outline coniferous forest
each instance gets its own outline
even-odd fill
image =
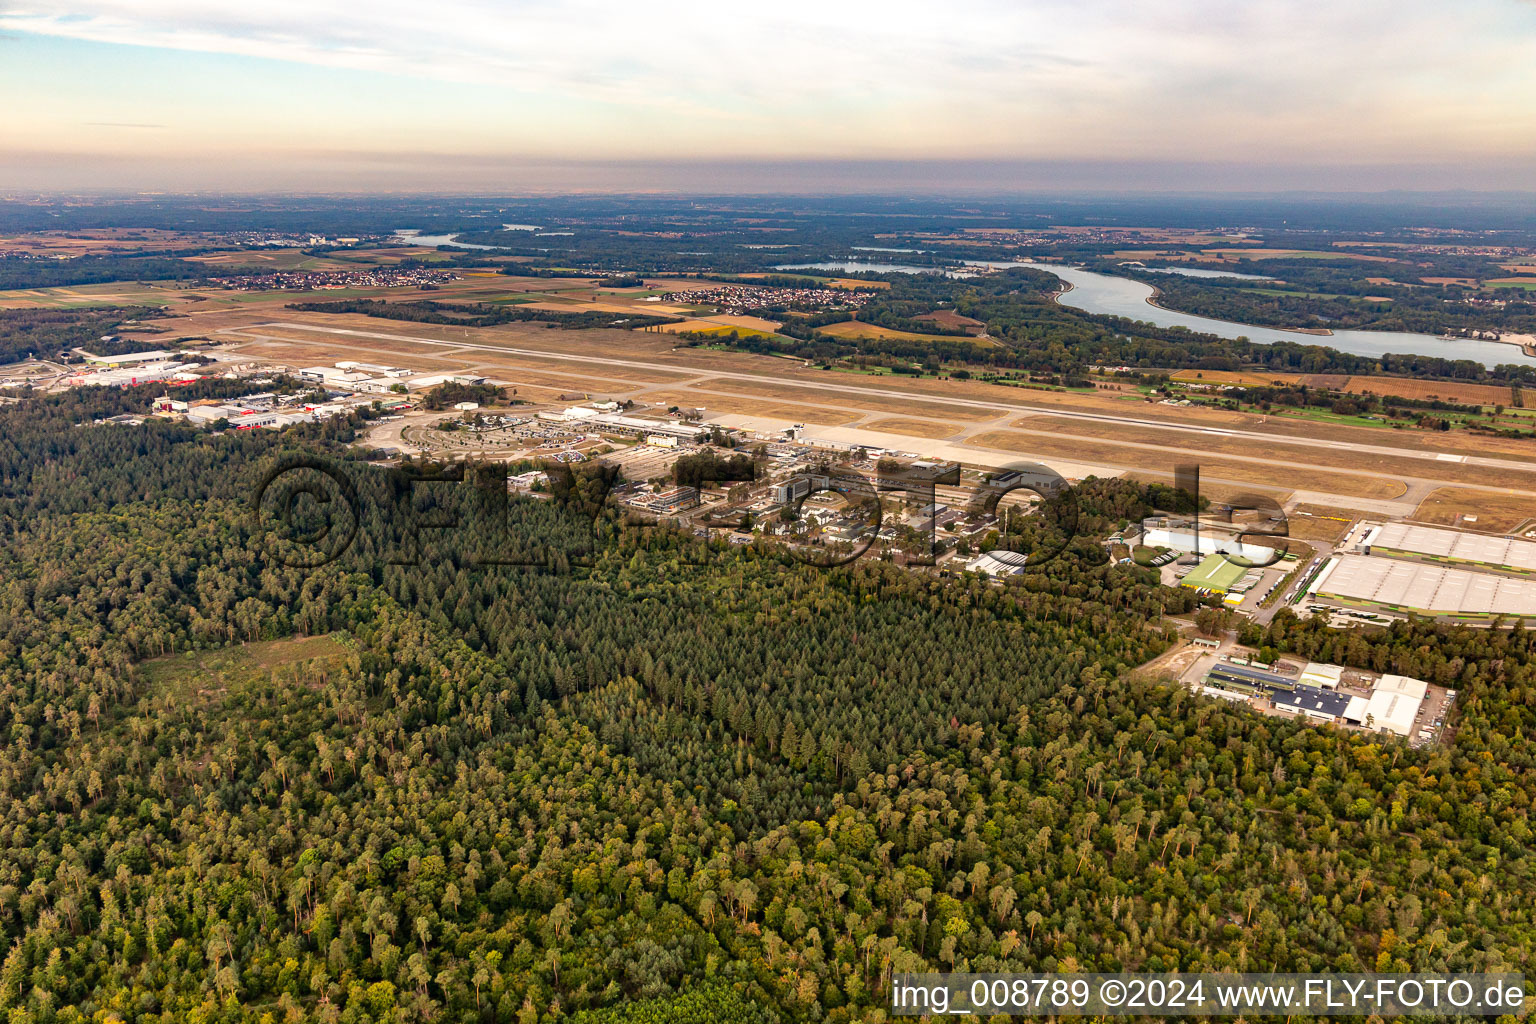
[[[1401,623],[1389,631],[1341,633],[1282,614],[1253,643],[1458,686],[1461,716],[1448,746],[1414,750],[1393,740],[1256,716],[1131,671],[1172,642],[1162,618],[1193,601],[1082,543],[1005,587],[922,575],[874,562],[819,570],[772,549],[706,550],[606,512],[594,498],[605,482],[576,476],[553,502],[448,484],[434,500],[463,512],[453,530],[404,522],[397,478],[346,456],[351,424],[213,434],[168,422],[92,425],[131,407],[131,394],[89,389],[0,407],[0,1003],[16,1021],[844,1021],[885,1019],[887,979],[905,970],[1531,970],[1536,933],[1531,823],[1536,654],[1530,633]],[[296,459],[324,460],[354,488],[355,540],[337,559],[310,569],[280,557],[252,503],[261,481]],[[1090,485],[1084,507],[1107,521],[1132,513],[1137,495]]]

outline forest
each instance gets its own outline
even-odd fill
[[[348,454],[356,423],[209,434],[172,422],[83,426],[139,405],[134,390],[85,389],[0,407],[0,831],[0,1006],[13,1021],[729,1021],[880,1020],[891,973],[909,970],[1530,970],[1536,937],[1531,814],[1536,657],[1531,633],[1416,624],[1342,632],[1282,614],[1244,639],[1288,652],[1451,683],[1463,694],[1451,742],[1435,749],[1247,713],[1135,670],[1172,642],[1164,616],[1193,611],[1192,594],[1155,585],[1144,569],[1109,564],[1092,538],[1166,497],[1103,481],[1083,488],[1078,542],[1004,586],[927,576],[874,561],[818,570],[771,546],[713,547],[603,510],[604,478],[555,478],[556,500],[513,499],[483,470],[416,501],[410,475],[369,468]],[[316,569],[294,564],[252,502],[260,480],[302,464],[328,467],[354,500],[304,513],[355,517],[355,543]],[[1049,541],[1049,521],[1014,538],[1020,548]],[[408,533],[421,557],[396,557]]]
[[[1240,261],[1231,268],[1236,273],[1274,275],[1277,279],[1257,281],[1227,278],[1191,278],[1116,265],[1100,268],[1154,285],[1159,291],[1158,304],[1182,311],[1225,320],[1286,328],[1302,326],[1415,332],[1440,335],[1495,330],[1521,334],[1536,331],[1536,304],[1519,288],[1502,292],[1494,299],[1467,284],[1429,284],[1422,279],[1434,272],[1424,266],[1299,259],[1289,260]],[[1483,260],[1473,267],[1448,271],[1474,274],[1467,281],[1508,275],[1491,261]]]
[[[476,327],[484,327],[515,322],[543,322],[561,329],[577,330],[615,326],[616,313],[600,311],[565,312],[521,309],[514,305],[496,305],[484,303],[423,301],[393,302],[378,300],[354,299],[333,301],[292,303],[286,308],[310,312],[335,313],[354,313],[387,319],[424,323]],[[618,321],[626,330],[680,322],[676,317],[633,314]]]

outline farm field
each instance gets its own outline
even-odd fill
[[[679,406],[704,407],[707,411],[706,418],[724,414],[763,416],[827,426],[842,426],[857,422],[861,417],[857,414],[824,406],[768,401],[710,391],[676,390],[647,391],[643,396],[643,401],[662,407]]]
[[[1349,496],[1378,499],[1396,499],[1406,494],[1406,485],[1400,480],[1354,472],[1300,454],[1294,461],[1256,453],[1224,451],[1214,456],[1173,438],[1112,432],[1103,438],[1075,428],[1081,424],[1072,421],[1070,435],[1067,430],[1026,433],[1014,430],[995,430],[970,437],[969,443],[1022,450],[1031,449],[1065,458],[1128,467],[1158,466],[1170,472],[1175,464],[1198,463],[1204,474],[1251,482],[1269,489],[1278,489],[1276,481],[1282,481],[1286,489],[1308,489]],[[1284,472],[1277,472],[1277,462],[1284,465]]]
[[[1514,396],[1508,386],[1447,381],[1428,381],[1409,378],[1351,376],[1341,389],[1352,393],[1402,397],[1407,399],[1453,401],[1471,405],[1509,404]]]
[[[301,249],[282,249],[231,250],[222,252],[211,252],[186,257],[189,261],[208,264],[210,274],[217,275],[221,268],[244,267],[253,267],[271,271],[354,270],[359,269],[359,262],[337,258],[312,256]]]
[[[1510,484],[1508,474],[1496,467],[1379,454],[1347,448],[1288,444],[1278,436],[1273,442],[1217,435],[1194,435],[1174,430],[1033,415],[1020,418],[1009,425],[1016,429],[1047,432],[1063,437],[1085,437],[1163,449],[1213,453],[1218,456],[1239,456],[1269,467],[1272,474],[1282,467],[1287,478],[1293,465],[1315,466],[1347,472],[1384,474],[1405,479],[1423,478],[1499,487]],[[1402,493],[1403,485],[1395,481],[1396,493],[1358,492],[1373,497],[1397,497]],[[1530,489],[1536,493],[1536,475],[1524,475]]]
[[[1322,542],[1332,544],[1337,542],[1345,536],[1353,521],[1364,517],[1366,513],[1353,513],[1347,510],[1301,503],[1291,510],[1287,523],[1290,536],[1301,540]]]
[[[1512,494],[1502,495],[1449,487],[1436,490],[1426,497],[1412,517],[1416,521],[1485,532],[1512,533],[1536,518],[1536,498]]]
[[[916,419],[901,417],[890,417],[869,422],[863,425],[870,429],[902,434],[931,439],[942,439],[950,437],[957,432],[955,424],[923,419]]]
[[[817,328],[817,332],[839,338],[868,338],[928,342],[947,342],[968,343],[984,347],[994,345],[990,340],[970,337],[922,334],[892,329],[856,321],[846,321]]]
[[[1229,260],[1278,258],[1299,259],[1353,259],[1376,262],[1398,262],[1395,258],[1382,256],[1340,251],[1336,252],[1274,248],[1259,248],[1210,248],[1202,250],[1203,254]]]

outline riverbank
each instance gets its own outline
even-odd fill
[[[1256,344],[1287,343],[1326,346],[1347,354],[1379,360],[1387,356],[1420,356],[1450,361],[1469,360],[1490,368],[1504,364],[1536,365],[1536,339],[1506,335],[1497,342],[1478,338],[1452,338],[1413,332],[1348,328],[1274,328],[1182,312],[1158,302],[1162,291],[1150,284],[1135,279],[1103,274],[1061,264],[1021,261],[997,266],[1021,266],[1053,274],[1064,286],[1053,294],[1053,301],[1088,313],[1150,323],[1161,328],[1182,328],[1196,333],[1234,340],[1245,339]]]
[[[1147,285],[1153,289],[1153,294],[1147,297],[1146,303],[1167,312],[1197,317],[1242,328],[1256,326],[1199,313],[1167,306],[1156,301],[1162,292],[1155,286]],[[1333,337],[1333,330],[1326,328],[1272,327],[1269,329],[1313,337]]]

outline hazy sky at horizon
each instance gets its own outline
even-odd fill
[[[894,185],[995,187],[1017,177],[1020,187],[1264,188],[1531,188],[1536,178],[1536,4],[1529,0],[1325,0],[1262,4],[1185,0],[1150,5],[1122,0],[961,0],[945,3],[784,0],[769,8],[551,0],[538,4],[451,0],[433,3],[270,0],[259,5],[157,0],[0,0],[0,187],[499,187],[688,187],[702,180],[815,188],[824,168],[885,168]]]

